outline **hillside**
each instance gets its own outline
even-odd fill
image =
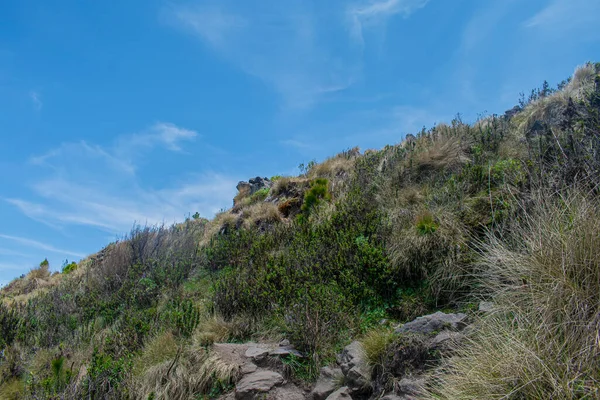
[[[0,399],[66,399],[337,398],[534,399],[600,399],[600,140],[600,64],[587,63],[555,89],[544,85],[503,115],[490,115],[470,125],[459,118],[406,137],[402,142],[377,150],[349,149],[322,162],[301,165],[302,175],[252,179],[239,184],[233,207],[209,221],[196,216],[170,227],[137,227],[123,238],[77,264],[66,265],[61,273],[50,274],[46,262],[0,290]]]

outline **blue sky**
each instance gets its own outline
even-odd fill
[[[451,119],[458,111],[469,121],[484,113],[501,113],[516,104],[520,92],[539,86],[545,78],[553,85],[570,75],[576,66],[589,60],[600,61],[600,2],[596,0],[332,0],[190,1],[134,0],[115,2],[88,1],[2,0],[0,8],[0,285],[27,271],[47,257],[55,271],[65,259],[78,260],[123,235],[135,223],[171,223],[197,211],[208,217],[231,205],[237,181],[258,175],[295,174],[299,163],[327,157],[349,147],[376,148],[400,141],[405,134]]]

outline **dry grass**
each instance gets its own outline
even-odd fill
[[[539,99],[527,105],[523,111],[515,116],[514,120],[519,132],[524,136],[534,123],[534,122],[539,121],[549,122],[553,125],[557,125],[567,106],[569,99],[577,100],[581,100],[586,92],[593,89],[596,72],[594,64],[586,64],[576,69],[570,81],[563,90],[558,91],[548,96]]]
[[[211,388],[218,384],[223,385],[234,383],[239,379],[239,364],[227,362],[217,354],[209,354],[202,348],[192,347],[183,354],[179,354],[174,358],[153,366],[146,370],[145,374],[133,383],[132,391],[137,399],[147,399],[150,394],[154,393],[155,399],[164,399],[185,400],[198,397],[198,395],[208,393]]]
[[[383,358],[389,346],[393,341],[396,335],[394,333],[392,329],[385,327],[380,327],[371,330],[368,332],[360,339],[368,365],[372,367],[383,363]]]
[[[216,342],[222,342],[226,341],[230,338],[233,328],[232,323],[226,321],[220,317],[215,316],[200,322],[194,333],[193,338],[194,343],[200,346],[204,346],[212,344]]]
[[[327,178],[331,180],[342,177],[347,177],[349,173],[353,170],[356,158],[360,155],[360,149],[357,147],[344,152],[343,152],[320,163],[311,168],[308,174],[308,178]]]
[[[226,211],[218,214],[208,224],[205,229],[199,244],[201,248],[208,245],[213,238],[222,231],[235,228],[238,222],[239,216]]]
[[[145,370],[155,365],[174,358],[178,351],[178,344],[171,332],[163,332],[148,340],[144,347],[143,351],[139,358],[134,362],[134,374],[139,375]]]
[[[302,197],[305,190],[309,188],[310,180],[306,178],[302,177],[282,177],[276,180],[271,189],[271,196],[276,197],[282,197],[291,198]]]
[[[456,136],[448,134],[439,134],[427,139],[428,143],[424,144],[424,149],[416,154],[413,160],[419,172],[422,173],[452,169],[462,165],[469,160],[466,156],[462,146],[460,136]]]
[[[252,205],[242,210],[241,217],[244,222],[244,226],[247,228],[268,226],[278,222],[281,222],[283,218],[276,204],[265,202],[261,202]]]
[[[390,238],[387,243],[388,255],[391,265],[405,281],[417,283],[424,279],[428,279],[430,294],[437,299],[443,298],[450,299],[466,284],[460,258],[461,254],[459,250],[466,242],[466,229],[460,221],[452,214],[441,208],[437,208],[430,211],[421,209],[411,210],[400,205],[396,208],[389,210],[393,227]],[[416,223],[424,213],[430,213],[433,219],[435,229],[425,230],[419,230]]]
[[[540,195],[537,208],[517,227],[515,238],[502,240],[492,238],[483,246],[484,256],[481,265],[481,284],[495,299],[497,311],[483,318],[471,338],[455,350],[455,356],[447,360],[437,374],[430,390],[431,398],[458,399],[600,399],[600,262],[600,206],[597,201],[575,194],[552,200]]]
[[[24,398],[24,382],[20,379],[14,378],[5,383],[0,386],[0,399],[7,400],[18,400]]]

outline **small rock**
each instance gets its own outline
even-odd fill
[[[362,365],[356,365],[349,370],[346,376],[346,383],[353,393],[362,392],[368,391],[370,381],[369,377],[370,373],[369,369]]]
[[[342,353],[338,355],[337,360],[341,368],[344,375],[346,375],[350,369],[356,365],[364,363],[364,351],[362,346],[360,342],[354,341],[343,349]]]
[[[442,331],[434,337],[431,341],[432,348],[433,347],[439,347],[443,346],[449,342],[461,339],[464,335],[460,333],[456,332],[448,331]]]
[[[466,325],[467,315],[462,313],[452,314],[448,314],[438,311],[436,313],[416,318],[416,319],[403,325],[396,329],[396,333],[404,333],[408,332],[424,334],[428,335],[446,329],[457,331],[462,330]]]
[[[256,395],[270,391],[274,387],[282,384],[284,380],[282,376],[277,372],[263,370],[265,371],[259,371],[246,375],[237,383],[235,391],[235,398],[238,400],[250,400],[254,399]]]
[[[342,375],[341,369],[333,369],[329,367],[323,367],[320,374],[319,378],[315,386],[311,392],[310,398],[314,400],[324,400],[332,393],[336,390],[336,382]]]
[[[260,361],[266,358],[266,357],[269,353],[270,350],[268,348],[256,347],[251,347],[246,350],[245,355],[248,358],[250,358],[256,361]]]
[[[279,344],[279,346],[284,347],[290,346],[290,341],[287,339],[283,339]]]
[[[494,304],[493,302],[483,301],[479,303],[478,311],[483,312],[487,313],[490,312],[494,310]]]
[[[296,386],[292,384],[287,384],[287,385],[275,388],[271,390],[268,394],[266,398],[269,400],[305,400],[305,396],[303,391]]]
[[[301,353],[297,350],[290,346],[286,347],[279,347],[272,350],[268,353],[269,355],[274,356],[286,356],[292,354],[295,356],[299,357],[303,357],[303,354]]]
[[[350,390],[348,387],[342,387],[327,397],[326,400],[334,400],[351,399]]]
[[[240,369],[241,374],[246,375],[254,372],[257,370],[257,366],[254,363],[248,362],[242,365]]]

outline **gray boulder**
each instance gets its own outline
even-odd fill
[[[352,399],[349,388],[345,386],[341,388],[334,392],[325,399],[327,400],[335,400]]]
[[[339,379],[343,376],[340,368],[333,369],[329,367],[323,367],[321,371],[319,378],[315,386],[311,392],[310,398],[314,400],[325,400],[329,395],[335,391],[337,386],[336,384]]]
[[[448,314],[438,311],[436,313],[416,318],[416,319],[403,325],[396,329],[396,333],[417,333],[426,335],[430,335],[445,330],[461,331],[466,325],[467,315],[462,313],[452,314]]]
[[[271,371],[264,370],[252,373],[245,376],[237,383],[235,390],[235,398],[238,400],[251,400],[262,394],[269,392],[273,387],[281,385],[284,381],[283,377],[279,373]]]
[[[352,393],[360,393],[368,391],[370,387],[370,370],[365,359],[364,350],[360,342],[355,341],[346,346],[338,358],[338,363],[345,377],[345,383]]]

